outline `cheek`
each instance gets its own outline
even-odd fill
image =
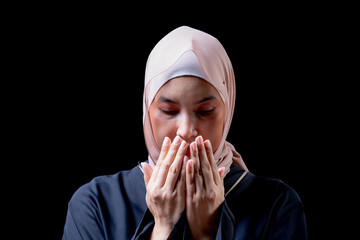
[[[157,110],[150,107],[149,113],[152,129],[153,135],[157,145],[160,149],[162,145],[163,140],[165,137],[169,137],[170,139],[174,139],[175,137],[176,132],[176,128],[175,124],[171,121],[162,117],[160,113]]]
[[[205,139],[209,139],[211,141],[213,148],[214,153],[220,145],[223,133],[224,126],[225,120],[225,114],[226,113],[222,112],[212,119],[210,119],[202,124],[201,125],[200,129],[201,127],[200,133]]]
[[[204,126],[203,125],[204,129],[200,132],[203,132],[202,136],[203,135],[205,139],[209,139],[211,142],[213,147],[213,151],[215,152],[220,144],[222,138],[223,130],[223,121],[214,121]]]

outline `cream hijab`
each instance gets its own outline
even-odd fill
[[[195,76],[204,79],[216,88],[220,95],[225,105],[226,111],[226,116],[222,139],[220,144],[214,155],[218,167],[225,167],[225,172],[228,172],[232,163],[246,170],[248,170],[240,155],[235,149],[233,145],[226,141],[227,136],[231,123],[233,115],[235,102],[235,81],[234,74],[230,60],[220,42],[212,36],[204,32],[188,27],[184,26],[176,29],[171,32],[158,42],[149,55],[146,66],[143,108],[143,122],[145,139],[149,155],[149,160],[150,166],[154,167],[159,156],[160,150],[155,141],[152,130],[149,114],[149,108],[156,94],[163,85],[168,81],[176,77],[188,75]]]

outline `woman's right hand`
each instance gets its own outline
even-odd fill
[[[152,232],[151,239],[167,239],[174,225],[179,219],[185,208],[185,184],[186,186],[185,165],[183,162],[186,152],[187,147],[187,143],[177,136],[171,145],[171,140],[167,137],[164,139],[159,158],[154,169],[153,169],[146,163],[142,163],[144,174],[144,179],[147,191],[146,194],[146,203],[155,220],[155,225]]]

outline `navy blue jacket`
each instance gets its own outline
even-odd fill
[[[154,225],[154,220],[147,207],[145,199],[146,191],[142,173],[138,166],[128,171],[122,171],[117,174],[97,177],[77,190],[68,204],[68,209],[63,236],[63,240],[105,240],[148,239]],[[251,173],[247,173],[240,183],[227,195],[224,202],[220,207],[217,218],[218,228],[216,239],[226,239],[249,240],[253,239],[284,240],[302,240],[307,239],[307,234],[303,206],[296,192],[282,181],[270,178],[256,176]],[[191,239],[187,223],[185,211],[174,227],[168,239]],[[224,180],[225,193],[229,190],[242,174],[244,170],[232,165]]]

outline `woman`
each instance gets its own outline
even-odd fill
[[[213,37],[203,32],[187,27],[179,27],[167,35],[153,48],[146,65],[143,112],[144,134],[150,159],[129,171],[122,171],[114,175],[98,177],[75,192],[69,204],[63,239],[307,239],[304,215],[301,202],[295,191],[279,180],[255,176],[248,171],[241,157],[226,139],[233,115],[235,100],[235,80],[230,60],[221,44]]]

